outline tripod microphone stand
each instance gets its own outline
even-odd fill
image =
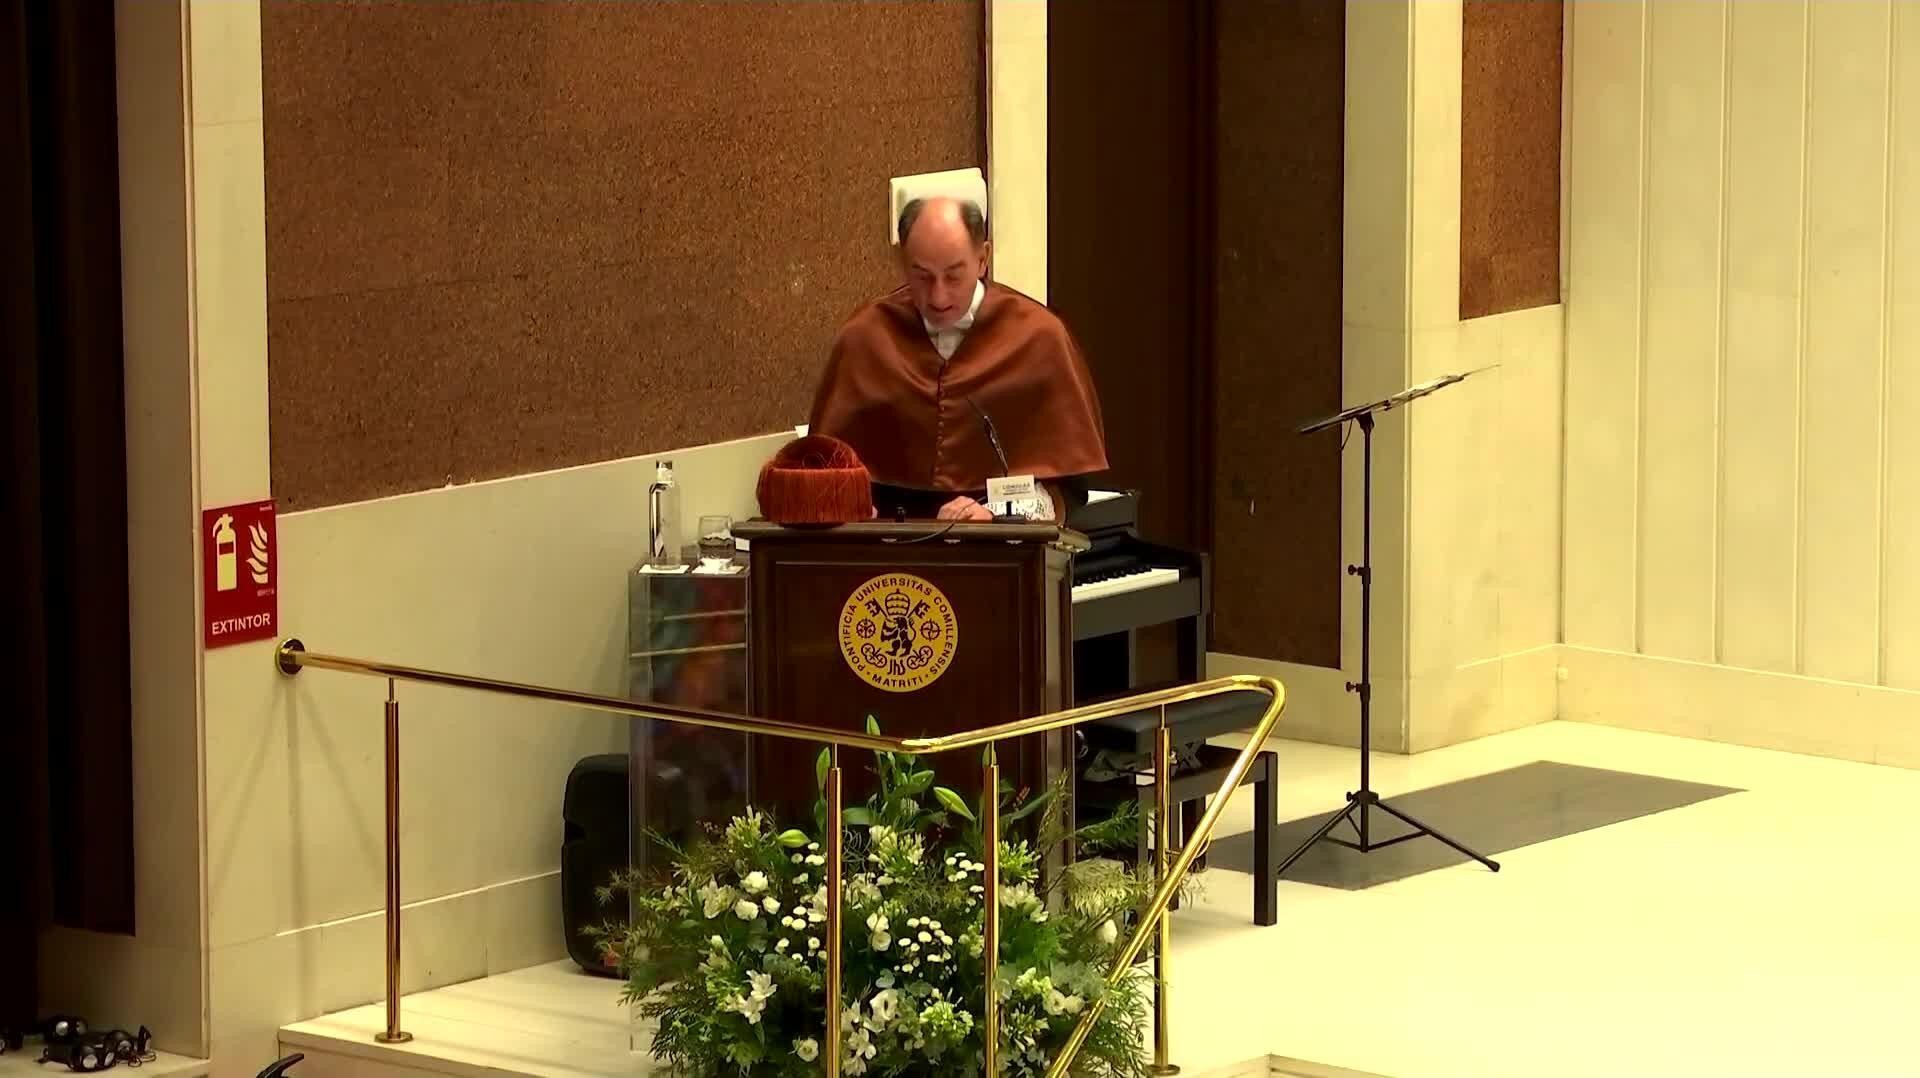
[[[1500,865],[1390,805],[1370,788],[1371,689],[1371,523],[1372,439],[1376,415],[1463,380],[1476,371],[1445,376],[1407,389],[1378,401],[1350,408],[1299,428],[1302,435],[1354,422],[1363,434],[1363,553],[1361,566],[1347,565],[1347,574],[1361,578],[1361,681],[1346,683],[1346,691],[1358,694],[1360,705],[1360,789],[1347,794],[1347,804],[1332,816],[1278,866],[1275,876],[1282,876],[1307,850],[1323,839],[1365,853],[1423,836],[1431,837],[1497,872]],[[1369,813],[1376,808],[1415,830],[1380,842],[1370,838]],[[1358,843],[1333,836],[1330,832],[1343,820],[1348,821],[1358,833]]]

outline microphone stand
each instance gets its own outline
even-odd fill
[[[979,416],[986,436],[1000,467],[1000,476],[1004,478],[1011,474],[1007,456],[997,435],[996,427],[988,413],[968,396],[967,401]],[[1026,518],[1013,513],[1013,504],[1009,501],[1004,504],[1005,512],[994,514],[994,523],[1027,523]]]
[[[1363,481],[1363,564],[1346,566],[1347,575],[1359,577],[1361,585],[1361,681],[1346,683],[1346,691],[1358,694],[1360,705],[1360,790],[1347,793],[1347,804],[1324,823],[1277,867],[1276,877],[1283,875],[1308,849],[1323,839],[1363,853],[1428,835],[1498,873],[1499,864],[1391,806],[1372,790],[1370,783],[1371,682],[1371,527],[1372,439],[1376,413],[1385,412],[1467,378],[1478,370],[1441,377],[1409,388],[1381,400],[1351,408],[1299,428],[1303,436],[1353,421],[1362,431],[1364,454]],[[1369,811],[1376,808],[1415,830],[1380,842],[1370,838]],[[1332,836],[1331,832],[1343,819],[1351,823],[1358,835],[1358,844]]]

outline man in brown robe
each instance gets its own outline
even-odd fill
[[[1058,520],[1085,495],[1084,477],[1108,468],[1100,403],[1091,376],[1067,328],[1046,306],[1004,285],[984,283],[989,251],[983,215],[971,202],[933,197],[908,203],[899,219],[897,250],[906,283],[856,310],[838,332],[811,411],[810,432],[839,438],[853,446],[874,480],[874,502],[878,516],[990,521],[996,512],[983,504],[988,478],[1004,475],[1033,475],[1043,492],[1033,517]]]

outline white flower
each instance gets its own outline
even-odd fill
[[[807,844],[806,849],[810,851],[818,851],[820,848],[818,842],[811,842]]]
[[[853,906],[867,906],[879,902],[881,898],[878,888],[871,879],[863,874],[855,877],[846,884],[844,895],[846,904]]]
[[[776,942],[775,947],[776,951],[784,954],[790,945],[790,941],[785,938],[781,938]]]
[[[743,921],[752,921],[758,916],[759,908],[751,900],[743,898],[734,905],[733,910],[736,916]]]
[[[891,936],[883,930],[871,934],[869,942],[872,950],[879,952],[886,951],[891,944]]]
[[[1097,931],[1098,938],[1103,945],[1112,945],[1117,939],[1118,931],[1115,922],[1110,919],[1103,923]]]
[[[898,1012],[898,1001],[899,993],[894,989],[888,988],[876,993],[870,1002],[870,1008],[873,1018],[878,1026],[883,1027],[894,1019]]]
[[[1048,989],[1044,1005],[1047,1013],[1056,1016],[1066,1013],[1076,1013],[1080,1007],[1080,999],[1076,996],[1070,997],[1055,989]]]
[[[795,1041],[794,1046],[795,1054],[804,1062],[812,1062],[819,1056],[819,1044],[814,1038],[803,1038]]]
[[[803,873],[796,876],[794,880],[795,884],[804,885],[809,879],[808,874]]]
[[[724,941],[722,937],[716,934],[710,938],[710,944],[716,948],[724,948]]]
[[[728,1002],[727,1009],[737,1011],[743,1015],[752,1024],[757,1025],[765,1006],[765,998],[736,995]]]
[[[799,865],[804,862],[804,857],[800,854],[795,854],[791,856],[790,860],[792,864]]]
[[[742,887],[750,894],[759,894],[767,889],[767,879],[763,872],[757,870],[750,873],[742,879]]]
[[[817,866],[822,866],[827,862],[823,855],[814,854],[806,857],[805,862],[807,864]]]
[[[771,974],[759,971],[749,971],[747,975],[749,979],[751,994],[754,999],[763,1000],[771,997],[776,991]]]
[[[701,898],[704,915],[710,919],[725,911],[733,900],[731,889],[719,885],[711,879],[697,892]]]
[[[924,944],[932,942],[932,937],[930,933],[926,931],[920,931],[916,937],[919,942]]]
[[[777,900],[770,895],[762,900],[762,907],[770,914],[776,914],[780,912],[781,906]]]
[[[870,931],[879,932],[885,932],[890,926],[888,918],[882,913],[877,912],[869,915],[866,924]]]
[[[854,1030],[845,1041],[848,1059],[843,1067],[843,1072],[853,1075],[864,1073],[866,1069],[866,1060],[873,1058],[877,1051],[867,1030],[862,1028]]]
[[[876,881],[878,885],[882,887],[889,886],[894,882],[893,878],[887,875],[880,875]]]
[[[809,937],[807,942],[809,951],[817,950],[821,945],[819,939],[816,937]]]

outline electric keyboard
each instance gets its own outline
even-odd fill
[[[1072,579],[1074,639],[1086,640],[1177,621],[1203,621],[1208,611],[1206,558],[1200,554],[1146,541],[1137,535],[1137,498],[1130,492],[1090,491],[1086,504],[1070,512],[1067,524],[1088,538],[1091,548],[1075,557]]]

